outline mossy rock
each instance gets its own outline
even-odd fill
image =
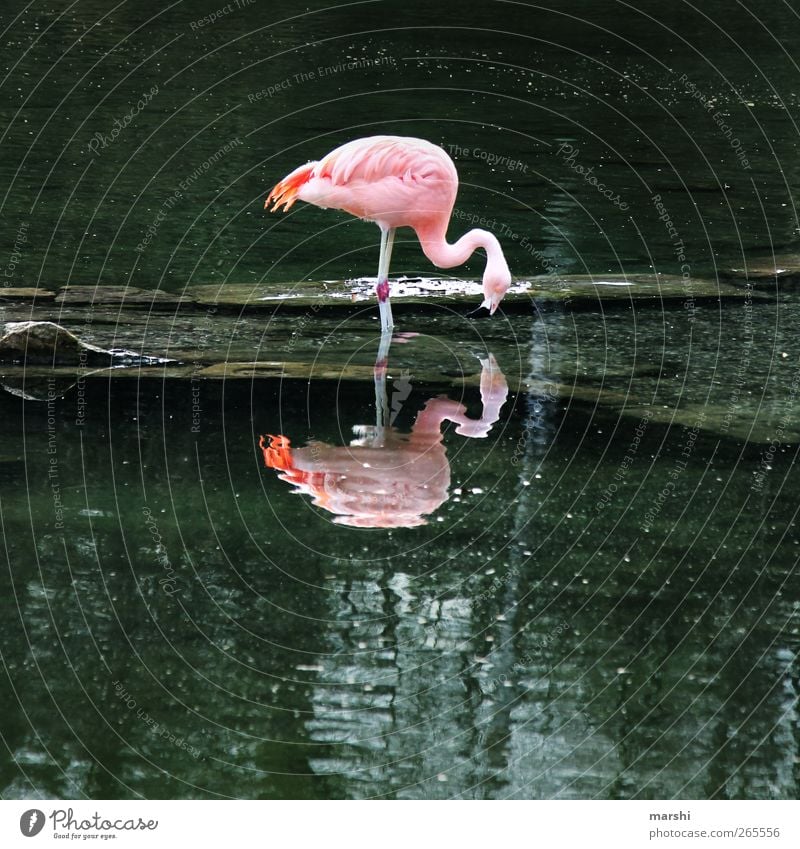
[[[149,308],[172,307],[186,303],[190,300],[187,296],[158,290],[144,289],[126,286],[114,286],[100,285],[96,286],[70,285],[60,289],[55,298],[56,303],[64,305],[90,305],[94,307],[103,307],[118,306],[123,309],[129,307],[145,307]]]
[[[0,300],[17,302],[22,301],[52,301],[55,297],[55,292],[43,288],[29,287],[5,287],[0,289]]]
[[[534,288],[533,296],[538,298],[555,288],[563,300],[574,303],[583,302],[589,305],[618,302],[647,303],[672,302],[716,302],[720,300],[742,300],[747,296],[740,287],[705,278],[684,278],[678,275],[645,274],[624,276],[618,275],[586,275],[540,276],[530,280]]]
[[[726,275],[738,281],[741,286],[749,282],[754,286],[761,288],[772,288],[795,284],[800,281],[800,253],[785,253],[749,259],[742,265],[728,269]]]
[[[715,280],[663,275],[616,276],[612,275],[543,275],[514,283],[502,302],[502,308],[507,311],[531,310],[533,303],[553,302],[576,307],[586,307],[616,303],[717,302],[721,300],[742,300],[748,296],[742,288]],[[362,279],[342,282],[333,281],[288,283],[197,285],[187,287],[186,294],[196,303],[203,306],[246,309],[315,311],[330,308],[356,308],[375,304],[374,281]],[[474,281],[421,278],[402,278],[391,281],[391,302],[397,308],[435,306],[471,308],[478,306],[483,297],[481,283]]]

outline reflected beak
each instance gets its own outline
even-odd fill
[[[467,317],[477,318],[481,318],[488,317],[486,313],[491,314],[491,310],[486,305],[486,301],[473,310],[467,313]]]

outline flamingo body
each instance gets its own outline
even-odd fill
[[[286,211],[299,199],[321,207],[341,209],[359,218],[377,223],[383,233],[377,286],[383,329],[391,329],[391,314],[388,304],[388,268],[394,229],[406,226],[414,229],[426,255],[435,265],[446,268],[461,264],[479,247],[486,249],[487,263],[483,279],[485,297],[483,305],[493,313],[510,285],[511,277],[501,247],[493,234],[482,230],[472,230],[452,245],[446,242],[446,232],[458,189],[458,176],[453,162],[442,148],[423,139],[395,136],[374,136],[349,142],[337,148],[318,161],[301,166],[277,183],[268,196],[265,206]]]
[[[410,226],[416,229],[434,218],[450,218],[459,182],[454,163],[443,149],[425,140],[387,136],[375,136],[349,142],[336,149],[317,162],[311,162],[297,169],[277,184],[267,201],[288,210],[297,198],[323,208],[338,208],[364,220],[373,221],[383,228]]]

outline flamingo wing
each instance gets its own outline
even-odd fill
[[[328,178],[334,186],[343,186],[359,181],[374,183],[392,177],[406,181],[419,181],[449,179],[457,182],[457,174],[451,160],[441,148],[425,140],[392,136],[374,136],[350,142],[334,150],[319,162],[314,176]]]

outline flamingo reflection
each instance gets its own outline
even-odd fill
[[[440,427],[445,420],[456,423],[456,433],[469,438],[485,438],[497,421],[508,394],[507,382],[493,355],[481,360],[482,370],[480,384],[482,414],[479,419],[470,419],[463,404],[445,397],[431,398],[417,415],[410,432],[405,435],[389,424],[389,407],[386,384],[388,346],[382,343],[375,369],[376,407],[376,425],[354,426],[356,437],[347,447],[314,441],[301,448],[293,447],[288,436],[263,435],[259,441],[266,467],[279,471],[279,477],[295,486],[295,491],[311,496],[313,503],[335,515],[334,523],[361,528],[408,528],[426,524],[426,518],[447,500],[450,481],[450,468]]]

